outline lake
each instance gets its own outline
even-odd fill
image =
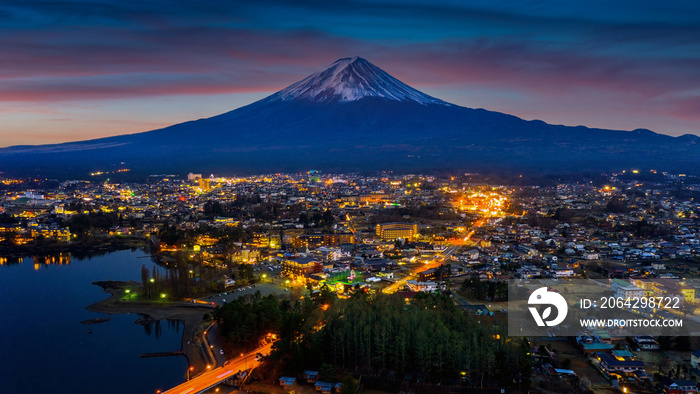
[[[112,315],[109,322],[90,325],[80,324],[84,320],[107,316],[87,311],[84,307],[109,296],[91,282],[102,280],[140,280],[141,265],[146,265],[150,271],[155,264],[141,251],[120,251],[80,260],[75,258],[58,257],[37,263],[31,258],[23,258],[20,263],[12,263],[0,257],[0,374],[0,394],[45,392],[62,393],[150,393],[171,388],[184,381],[187,365],[186,357],[140,358],[141,353],[179,350],[183,326],[180,322],[162,321],[147,328],[134,323],[138,315]]]

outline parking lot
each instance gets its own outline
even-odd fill
[[[271,294],[286,294],[286,288],[282,280],[275,280],[275,283],[266,282],[230,290],[210,296],[197,299],[197,301],[209,303],[213,303],[216,305],[222,305],[238,297],[246,295],[253,294],[258,290],[264,296]]]

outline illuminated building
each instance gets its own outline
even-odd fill
[[[337,246],[343,244],[350,244],[354,243],[354,235],[351,233],[336,233],[332,234],[324,234],[324,246]]]
[[[224,224],[228,226],[233,226],[238,224],[238,221],[233,218],[223,217],[215,217],[214,219],[215,223],[220,224]]]
[[[363,203],[374,203],[387,202],[391,200],[391,195],[387,193],[367,193],[369,194],[355,195],[350,195],[342,196],[341,199],[342,202]]]
[[[354,235],[350,233],[338,233],[336,234],[306,234],[295,237],[291,243],[294,248],[304,249],[307,248],[309,249],[316,248],[323,246],[330,246],[328,247],[337,246],[343,244],[354,243]]]
[[[695,302],[695,289],[688,287],[684,281],[678,281],[677,279],[663,278],[646,279],[632,278],[630,280],[631,284],[645,290],[647,295],[659,297],[670,297],[677,296],[681,297],[688,302]]]
[[[440,270],[434,268],[424,271],[420,272],[418,275],[418,280],[421,282],[429,282],[442,280],[445,273],[441,270]]]
[[[0,233],[13,232],[21,232],[22,230],[21,226],[17,224],[6,224],[0,223]]]
[[[417,224],[395,222],[389,223],[377,224],[376,229],[376,234],[383,240],[407,239],[411,240],[418,236]]]
[[[384,193],[372,193],[368,194],[364,194],[360,196],[360,200],[361,202],[370,203],[377,203],[382,202],[389,201],[391,197],[391,195]]]
[[[266,234],[262,233],[254,233],[253,236],[253,244],[257,247],[262,248],[271,246],[270,245],[270,239]]]
[[[621,360],[617,359],[611,355],[606,353],[600,353],[600,363],[601,369],[610,373],[631,373],[638,370],[644,370],[644,363],[641,361],[625,359]]]
[[[48,239],[56,239],[65,242],[69,242],[71,238],[71,234],[69,230],[65,228],[45,228],[32,228],[30,231],[32,239],[41,236]]]
[[[316,248],[324,245],[324,234],[306,234],[305,235],[301,235],[293,239],[292,243],[292,247],[302,249],[307,248]]]
[[[410,291],[419,292],[434,292],[438,290],[438,285],[434,282],[421,282],[413,280],[409,280],[405,282],[410,290]]]
[[[241,261],[247,263],[255,263],[257,259],[258,259],[260,255],[259,251],[255,250],[245,249],[240,249],[242,250],[238,251],[234,254],[234,258],[238,261]]]
[[[210,183],[209,179],[205,178],[199,178],[198,180],[199,188],[200,188],[202,192],[209,192],[211,189]]]
[[[311,257],[297,257],[295,258],[290,258],[286,259],[281,262],[282,268],[282,275],[289,277],[300,276],[305,276],[310,274],[322,272],[323,268],[323,264],[316,259]]]

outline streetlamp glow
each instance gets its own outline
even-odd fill
[[[192,366],[190,366],[187,372],[187,381],[189,381],[191,377],[191,373],[194,371],[194,367]]]

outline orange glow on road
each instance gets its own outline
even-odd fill
[[[211,369],[211,365],[208,365],[208,371],[182,384],[164,392],[163,394],[193,394],[201,392],[211,388],[232,377],[242,371],[253,369],[260,365],[260,361],[256,359],[256,353],[267,354],[271,351],[272,343],[269,343],[237,358],[227,361],[222,367]]]

